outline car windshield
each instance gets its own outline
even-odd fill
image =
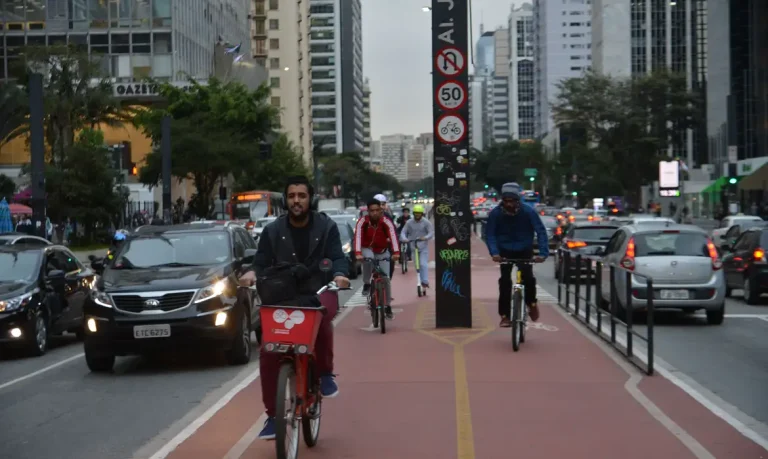
[[[324,213],[327,215],[337,215],[341,214],[341,210],[339,209],[324,209],[320,211]]]
[[[268,213],[268,202],[265,200],[258,200],[252,201],[239,202],[235,204],[235,219],[250,220],[256,221],[257,220],[265,217]]]
[[[217,232],[197,232],[167,233],[131,239],[125,244],[112,265],[116,268],[149,268],[163,266],[192,266],[218,264],[229,261],[231,257],[230,243],[228,234],[222,230]]]
[[[39,267],[40,251],[12,251],[10,252],[0,252],[0,281],[33,280],[37,277]]]
[[[336,221],[337,226],[339,230],[340,234],[341,243],[344,244],[352,240],[352,231],[349,226],[344,222]]]
[[[256,228],[262,228],[264,227],[268,224],[275,220],[274,218],[268,218],[266,219],[259,219],[256,223]]]
[[[709,252],[707,246],[708,239],[705,234],[694,232],[666,231],[661,231],[653,233],[641,233],[634,236],[636,257],[655,256],[692,256],[709,257]]]
[[[613,227],[602,227],[598,226],[596,227],[575,228],[573,234],[573,238],[578,240],[597,241],[609,241],[618,228]]]

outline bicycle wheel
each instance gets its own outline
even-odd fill
[[[314,397],[314,403],[308,407],[302,419],[302,432],[305,443],[308,447],[314,447],[317,443],[319,437],[322,409],[322,398],[320,394],[319,381],[315,374],[316,372],[313,368],[316,362],[311,362],[308,374],[308,381],[314,381],[313,387]]]
[[[378,280],[373,280],[374,283],[372,287],[371,292],[369,299],[369,306],[371,314],[372,320],[372,328],[378,328],[379,314],[378,305],[379,303],[378,292],[376,289],[376,284],[378,284]]]
[[[377,283],[377,295],[380,299],[379,304],[379,322],[381,333],[384,334],[386,333],[386,322],[385,307],[387,306],[388,300],[386,293],[386,280],[382,280]]]
[[[521,329],[520,334],[520,344],[525,343],[526,332],[527,330],[528,308],[523,302],[522,309]]]
[[[405,274],[407,271],[407,260],[405,256],[406,255],[401,255],[400,262],[402,274]]]
[[[515,352],[519,351],[521,334],[520,331],[520,322],[521,324],[520,316],[522,309],[523,298],[521,290],[516,290],[513,292],[512,311],[512,345]]]
[[[297,404],[296,383],[294,363],[292,362],[285,362],[281,365],[278,376],[277,389],[276,418],[276,451],[278,459],[295,459],[298,455],[300,426],[296,414]]]

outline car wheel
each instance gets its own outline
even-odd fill
[[[228,360],[231,365],[242,365],[246,364],[250,361],[251,353],[251,329],[248,311],[246,308],[242,308],[243,312],[237,326],[237,332],[233,338],[233,342],[228,354]]]
[[[760,293],[758,289],[754,287],[748,276],[746,277],[743,284],[743,290],[744,300],[747,304],[751,305],[755,305],[759,303],[760,299]]]
[[[724,320],[725,306],[724,302],[718,309],[714,310],[706,310],[707,322],[710,325],[721,325]]]
[[[90,342],[87,336],[84,345],[86,363],[90,371],[96,373],[107,373],[112,371],[115,363],[115,355],[109,351],[105,351],[104,349],[97,349],[97,344]]]
[[[726,284],[725,292],[725,296],[728,298],[730,298],[732,295],[732,291],[733,289]]]
[[[47,316],[44,311],[39,310],[35,313],[31,322],[30,333],[30,338],[28,344],[31,354],[35,356],[42,356],[47,352],[49,343],[50,335],[48,324]]]

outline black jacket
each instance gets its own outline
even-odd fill
[[[309,257],[305,260],[297,260],[294,254],[294,249],[289,226],[288,215],[280,217],[265,227],[259,239],[258,250],[252,266],[258,276],[266,268],[281,263],[301,263],[308,267],[311,276],[310,280],[300,286],[300,294],[313,294],[336,276],[346,276],[349,271],[348,261],[342,249],[339,230],[336,223],[324,213],[313,212],[310,233]],[[321,272],[319,268],[319,262],[326,257],[332,261],[332,270],[328,273]]]

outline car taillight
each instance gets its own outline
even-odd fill
[[[559,236],[562,235],[562,228],[558,226],[556,229],[555,234]]]
[[[569,241],[566,243],[568,248],[571,249],[577,248],[586,247],[586,243],[582,241]]]
[[[574,220],[575,222],[575,216],[571,215],[570,217],[569,215],[569,221],[573,222]]]
[[[594,216],[590,215],[588,217],[588,221],[592,221],[596,218]]]
[[[707,243],[707,247],[709,255],[712,261],[713,270],[718,270],[722,267],[722,263],[718,255],[717,250],[713,242],[708,239]]]
[[[562,214],[557,214],[556,217],[558,220],[562,220],[564,218]]]
[[[473,211],[472,211],[475,216],[477,213],[477,211],[475,210]]]
[[[759,262],[766,262],[766,254],[764,249],[760,248],[757,248],[753,253],[753,257],[754,261]]]
[[[627,247],[625,254],[621,261],[621,265],[625,268],[629,270],[634,270],[635,264],[635,243],[634,238],[630,238]]]

